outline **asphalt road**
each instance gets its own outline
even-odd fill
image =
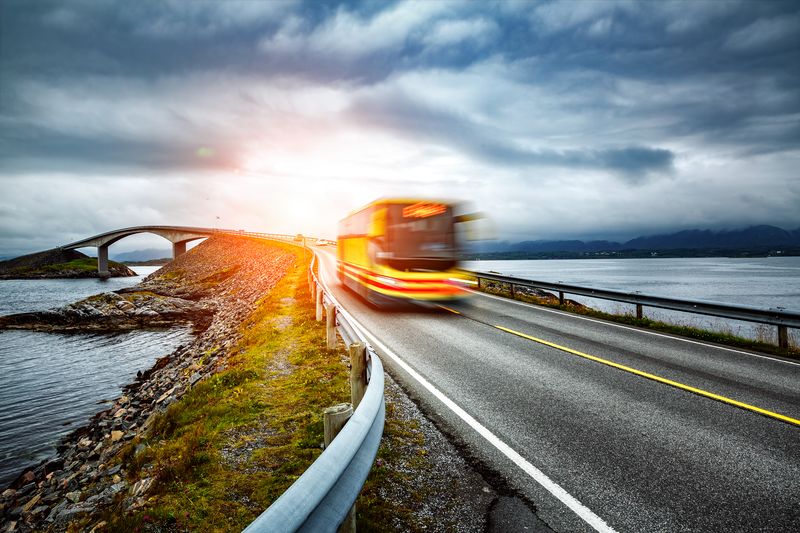
[[[535,504],[538,516],[556,531],[676,532],[681,531],[800,531],[800,426],[779,418],[800,419],[800,365],[789,362],[598,321],[480,294],[447,310],[380,311],[371,307],[336,282],[334,257],[328,248],[322,255],[322,276],[340,302],[367,330],[385,365],[421,404],[425,412],[445,425],[475,458],[499,474],[524,497]],[[679,388],[682,384],[744,404],[744,408]]]

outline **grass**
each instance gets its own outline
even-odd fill
[[[299,253],[295,266],[259,304],[257,309],[241,327],[243,339],[226,360],[226,368],[198,384],[162,414],[156,415],[145,438],[134,438],[118,456],[130,485],[148,477],[154,480],[146,502],[138,509],[126,512],[130,499],[107,510],[100,518],[108,531],[241,531],[288,488],[320,454],[323,437],[322,409],[349,400],[348,366],[343,344],[333,351],[326,348],[324,322],[316,322],[305,273],[309,261]],[[387,402],[387,421],[378,458],[357,505],[359,531],[423,531],[430,528],[413,513],[413,498],[424,498],[424,488],[416,486],[409,469],[426,468],[423,435],[416,422],[394,418],[394,405]],[[402,498],[389,501],[381,493],[389,485],[406,494],[412,493],[412,505]],[[99,519],[97,515],[75,523],[73,529],[88,528]]]
[[[314,321],[302,264],[297,264],[260,304],[257,309],[242,326],[244,337],[227,360],[227,368],[198,384],[163,414],[156,417],[145,439],[134,439],[123,452],[121,459],[127,469],[129,483],[149,477],[155,480],[145,507],[131,513],[116,509],[105,518],[111,530],[166,530],[239,531],[245,527],[287,488],[320,455],[323,438],[322,408],[349,400],[347,369],[338,351],[325,349],[324,326]]]
[[[559,304],[558,297],[539,297],[515,291],[514,299],[542,306],[591,317],[672,334],[685,337],[723,345],[748,349],[795,359],[800,359],[800,343],[790,334],[789,350],[782,349],[770,341],[771,335],[763,328],[758,328],[758,339],[754,340],[742,337],[729,332],[712,331],[684,324],[676,324],[650,319],[646,317],[638,318],[634,314],[622,313],[610,313],[597,310],[565,299],[565,304]],[[511,298],[511,292],[508,284],[483,280],[481,290],[496,295]]]

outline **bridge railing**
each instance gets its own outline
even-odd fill
[[[358,342],[366,347],[368,385],[363,396],[349,420],[316,460],[276,501],[243,531],[250,533],[275,532],[334,532],[345,521],[359,494],[373,464],[382,437],[385,417],[383,364],[370,346],[356,322],[339,303],[314,272],[316,253],[312,256],[308,274],[312,295],[316,298],[319,290],[319,297],[327,310],[329,324],[334,325],[347,345]],[[286,241],[305,247],[295,236],[245,232],[249,236]]]
[[[780,348],[788,349],[788,328],[800,328],[800,313],[785,310],[781,308],[768,309],[711,302],[687,300],[608,290],[591,288],[567,284],[547,282],[507,276],[498,273],[474,271],[466,271],[466,273],[476,278],[480,291],[483,280],[496,282],[510,286],[511,297],[515,297],[516,287],[527,287],[557,292],[560,304],[564,304],[564,295],[569,294],[627,303],[635,305],[637,318],[643,318],[643,307],[651,307],[770,325],[776,326],[778,330],[778,344]]]

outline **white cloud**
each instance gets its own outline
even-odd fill
[[[188,36],[209,35],[239,29],[252,28],[268,22],[278,22],[296,8],[300,2],[289,0],[251,1],[233,0],[220,1],[200,0],[185,1],[180,0],[166,0],[156,4],[157,10],[141,12],[135,8],[123,11],[134,26],[135,32],[146,36],[171,39]],[[146,9],[147,5],[138,7]]]
[[[423,44],[434,47],[442,47],[456,45],[466,42],[471,42],[482,46],[499,36],[499,28],[494,21],[482,18],[475,18],[466,20],[445,20],[437,23],[422,39]]]
[[[758,49],[770,45],[787,42],[793,40],[795,47],[800,40],[800,16],[784,16],[767,19],[759,19],[745,27],[734,32],[725,40],[725,46],[730,49],[739,51]]]
[[[604,18],[611,17],[617,11],[626,11],[635,12],[640,6],[632,0],[616,0],[610,1],[599,0],[582,2],[570,1],[562,1],[539,4],[531,14],[531,19],[537,29],[546,33],[566,30]]]

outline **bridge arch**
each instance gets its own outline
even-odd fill
[[[73,249],[87,247],[97,247],[98,271],[101,277],[109,276],[108,265],[108,247],[119,240],[132,235],[143,233],[151,233],[162,237],[172,242],[173,258],[185,253],[187,243],[194,240],[205,238],[223,231],[209,228],[174,226],[141,226],[120,229],[107,232],[61,246],[62,249]]]

